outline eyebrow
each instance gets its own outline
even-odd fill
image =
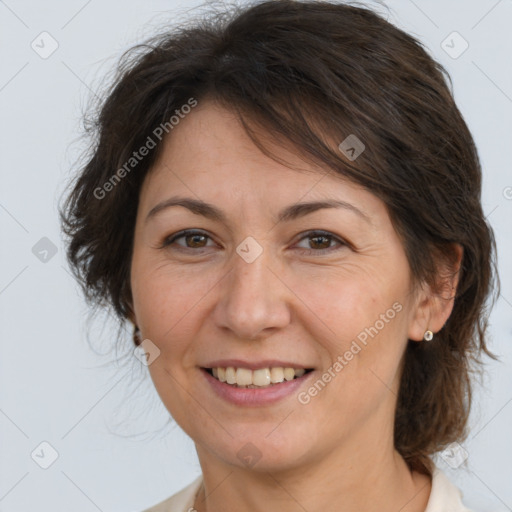
[[[150,210],[146,217],[145,222],[147,222],[154,217],[160,212],[171,207],[178,206],[186,208],[195,214],[203,216],[214,221],[227,223],[227,218],[224,212],[216,206],[197,199],[176,196],[167,199],[159,203]],[[342,208],[353,212],[370,224],[372,224],[370,217],[364,212],[350,203],[340,200],[330,200],[296,203],[284,208],[277,216],[276,222],[284,222],[294,220],[321,209],[332,208]]]

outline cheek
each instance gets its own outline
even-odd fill
[[[201,309],[201,300],[212,286],[209,279],[202,279],[200,274],[193,275],[190,271],[184,272],[176,267],[171,271],[170,267],[156,265],[152,267],[134,266],[133,279],[133,298],[135,310],[143,336],[156,344],[160,351],[159,356],[148,368],[152,381],[162,402],[175,420],[181,425],[187,425],[191,417],[201,417],[198,407],[185,390],[191,377],[195,364],[193,341],[195,333],[202,322],[198,315],[202,314]]]
[[[132,276],[132,289],[135,312],[143,335],[155,341],[162,351],[167,351],[172,347],[174,352],[178,351],[185,346],[193,333],[194,325],[198,324],[197,315],[201,314],[202,301],[218,280],[210,277],[197,266],[193,268],[157,266],[148,266],[134,266]]]
[[[304,301],[310,311],[307,326],[312,338],[323,347],[326,357],[324,361],[325,366],[329,367],[341,358],[342,369],[337,371],[334,386],[341,390],[346,401],[350,401],[350,397],[361,397],[365,390],[385,387],[383,383],[390,384],[396,372],[406,339],[405,333],[406,317],[405,306],[402,302],[406,283],[402,283],[398,275],[392,280],[379,279],[378,275],[352,270],[331,272],[328,279],[299,279],[295,281],[294,290]]]
[[[313,315],[314,323],[324,330],[324,336],[330,334],[342,344],[353,339],[366,328],[371,326],[379,319],[379,315],[385,314],[400,297],[400,293],[396,286],[391,286],[379,279],[378,275],[373,275],[360,269],[343,268],[341,269],[331,269],[328,273],[297,276],[291,286],[296,294],[308,307]]]

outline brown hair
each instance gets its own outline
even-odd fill
[[[134,228],[140,187],[163,147],[160,141],[131,171],[125,164],[163,125],[172,137],[169,118],[186,103],[212,98],[237,113],[246,130],[259,148],[269,154],[250,125],[257,125],[313,162],[363,186],[384,201],[396,230],[400,236],[416,283],[439,284],[441,263],[451,262],[454,242],[464,249],[452,315],[430,343],[409,342],[405,352],[395,420],[395,447],[413,470],[432,473],[430,456],[450,443],[465,439],[471,400],[471,373],[480,368],[482,351],[496,359],[486,346],[488,317],[487,298],[499,289],[494,234],[484,218],[481,205],[481,167],[472,136],[453,99],[451,79],[445,69],[428,55],[421,42],[386,21],[383,17],[365,7],[322,1],[271,0],[205,15],[190,25],[167,31],[123,55],[113,84],[87,132],[93,140],[86,161],[60,211],[63,229],[68,238],[67,257],[90,305],[111,306],[121,324],[131,315],[130,269]],[[364,143],[365,151],[351,162],[331,141],[342,142],[351,133]],[[125,165],[122,178],[112,182],[113,174]]]

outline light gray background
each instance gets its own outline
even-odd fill
[[[122,51],[150,35],[165,22],[187,17],[187,11],[200,2],[126,0],[122,2],[91,0],[48,0],[44,1],[0,0],[0,106],[1,110],[0,155],[1,182],[0,193],[1,258],[0,273],[1,346],[0,373],[0,512],[72,510],[76,512],[140,510],[161,500],[188,484],[200,471],[193,444],[178,426],[165,427],[168,415],[155,392],[146,368],[131,354],[131,340],[127,332],[127,352],[119,364],[107,361],[123,354],[106,354],[116,335],[104,317],[90,325],[86,323],[87,309],[66,265],[57,216],[57,203],[83,145],[80,141],[80,116],[92,89],[96,90]],[[489,363],[484,389],[478,389],[471,418],[471,435],[463,447],[468,453],[468,468],[451,469],[440,457],[438,464],[463,491],[466,503],[481,512],[512,510],[512,311],[510,219],[512,215],[512,69],[512,2],[508,0],[441,1],[399,0],[386,3],[392,10],[389,20],[419,38],[452,75],[457,102],[475,138],[484,171],[483,206],[497,236],[503,292],[491,316],[491,349],[501,356],[502,363]],[[440,45],[455,30],[469,43],[469,48],[455,60]],[[42,237],[50,238],[58,252],[44,263],[31,250]],[[49,50],[49,39],[41,43],[41,31],[49,32],[60,46],[45,60],[30,47],[32,42]],[[58,459],[46,470],[33,460],[47,461],[51,450],[39,444],[46,440],[58,453]],[[88,346],[85,333],[88,327],[97,354]]]

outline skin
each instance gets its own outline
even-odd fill
[[[195,442],[205,484],[194,506],[200,512],[250,510],[255,512],[272,510],[417,512],[425,510],[431,488],[430,477],[411,471],[393,446],[393,425],[402,356],[409,339],[420,342],[427,328],[437,333],[449,317],[454,302],[434,295],[426,284],[413,290],[409,264],[382,200],[357,185],[302,160],[295,153],[275,145],[271,151],[302,170],[292,169],[265,156],[250,140],[233,113],[205,100],[174,128],[141,191],[135,229],[131,277],[134,322],[140,327],[142,339],[150,339],[161,352],[148,368],[158,394],[174,419]],[[317,379],[350,347],[352,341],[398,301],[402,308],[307,405],[300,404],[295,393],[274,405],[262,407],[237,407],[219,398],[205,381],[199,367],[219,358],[290,360],[315,369]],[[325,208],[291,221],[275,223],[276,214],[291,203],[340,198],[365,212],[370,222],[348,209]],[[206,218],[180,206],[171,207],[146,220],[149,211],[160,202],[176,194],[212,203],[225,212],[227,223]],[[248,235],[256,239],[264,252],[249,264],[235,250]],[[257,447],[262,458],[249,468],[236,455],[248,441]],[[182,238],[163,248],[163,240],[183,229],[203,230],[207,238]],[[310,230],[325,230],[333,236],[326,239],[306,235]]]

